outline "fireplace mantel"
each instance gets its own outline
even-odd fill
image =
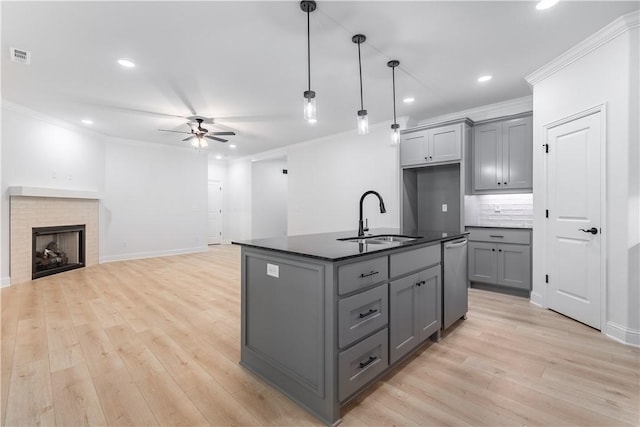
[[[65,189],[43,188],[39,187],[11,186],[9,189],[9,196],[38,197],[63,198],[101,200],[101,193],[96,191],[71,190]]]

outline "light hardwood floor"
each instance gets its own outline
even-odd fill
[[[207,253],[104,264],[73,271],[2,289],[1,405],[2,425],[271,425],[319,425],[318,420],[239,366],[240,306],[239,247],[223,245],[211,247]],[[471,289],[469,319],[459,323],[438,343],[432,343],[342,409],[343,425],[510,425],[602,425],[639,425],[640,351],[610,340],[598,332],[555,313],[535,307],[524,299]]]

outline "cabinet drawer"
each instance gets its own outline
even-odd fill
[[[384,329],[351,348],[338,354],[338,393],[339,401],[343,401],[364,386],[371,380],[384,371],[388,366],[388,329]]]
[[[363,261],[344,265],[338,267],[338,290],[340,295],[349,293],[376,283],[382,282],[388,280],[388,257],[384,256]]]
[[[338,307],[339,347],[343,348],[388,323],[388,286],[385,282],[385,284],[361,293],[343,299],[338,302]]]
[[[391,277],[396,277],[403,274],[422,269],[441,262],[441,247],[439,243],[434,245],[396,254],[390,256],[390,269]]]
[[[501,243],[530,244],[531,238],[530,230],[520,230],[496,228],[469,228],[469,241],[479,241]]]

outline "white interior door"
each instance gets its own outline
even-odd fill
[[[601,111],[563,123],[547,130],[547,140],[549,151],[547,159],[548,233],[546,259],[549,273],[548,307],[597,329],[601,329],[601,274],[603,267],[601,248],[601,173]]]
[[[221,243],[222,227],[222,186],[220,181],[209,181],[208,188],[208,244],[217,244]]]

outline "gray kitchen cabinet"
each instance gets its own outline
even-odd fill
[[[441,314],[441,273],[440,264],[422,271],[391,282],[389,302],[390,323],[389,341],[390,345],[389,354],[391,364],[395,363],[430,336],[439,330]]]
[[[532,189],[532,116],[527,116],[476,124],[473,131],[474,137],[472,146],[473,168],[473,192],[490,192],[528,189]]]
[[[498,271],[497,260],[497,245],[493,243],[477,242],[469,242],[469,255],[468,260],[469,280],[471,281],[497,284]]]
[[[469,280],[473,283],[482,283],[502,287],[518,289],[529,291],[531,287],[531,231],[526,229],[474,228],[469,226],[469,251],[468,262]]]
[[[410,131],[402,135],[400,149],[401,166],[409,166],[439,163],[460,160],[462,157],[462,147],[463,125],[458,123],[439,127]]]
[[[442,314],[441,253],[442,232],[436,232],[433,236],[420,238],[406,244],[357,244],[350,242],[337,242],[336,238],[347,237],[342,233],[290,237],[289,242],[298,242],[300,246],[293,252],[290,246],[283,250],[280,238],[242,242],[241,265],[241,365],[281,391],[328,425],[336,425],[340,420],[340,411],[343,406],[415,350],[428,338],[439,340]],[[407,293],[397,284],[409,282]],[[393,352],[389,343],[399,348]]]

